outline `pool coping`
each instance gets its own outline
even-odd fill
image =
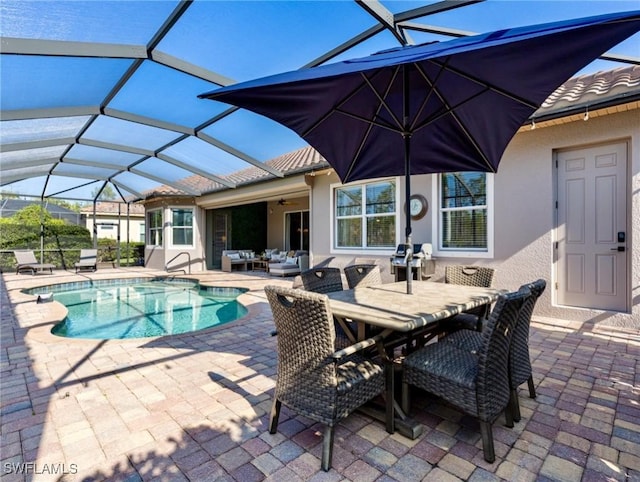
[[[42,343],[61,343],[84,344],[90,342],[116,344],[138,344],[166,338],[178,339],[182,337],[197,335],[205,335],[210,332],[227,328],[250,317],[256,317],[261,311],[255,303],[267,301],[263,288],[254,290],[241,286],[239,282],[234,286],[222,286],[220,282],[199,279],[198,275],[185,275],[177,277],[172,275],[156,275],[150,274],[133,277],[117,278],[110,277],[78,281],[73,281],[44,284],[20,289],[15,292],[16,296],[25,297],[21,302],[37,304],[41,321],[33,326],[26,326],[25,340],[35,341]],[[69,312],[64,305],[53,298],[49,301],[41,302],[37,301],[39,293],[27,293],[26,291],[40,290],[53,285],[91,283],[104,281],[107,286],[109,281],[140,280],[157,280],[163,278],[192,280],[198,284],[200,288],[236,288],[245,291],[237,296],[236,300],[247,309],[246,315],[223,324],[185,333],[147,337],[114,339],[71,338],[54,335],[51,331],[55,325],[63,321]]]

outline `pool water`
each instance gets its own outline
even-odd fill
[[[115,285],[99,285],[74,289],[53,290],[55,300],[65,305],[68,310],[68,317],[53,328],[52,333],[61,337],[94,339],[119,339],[153,337],[192,332],[230,322],[246,315],[247,309],[235,299],[245,290],[234,288],[201,288],[196,284],[152,281]]]

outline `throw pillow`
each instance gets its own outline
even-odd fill
[[[297,264],[297,257],[287,257],[285,263],[286,264]]]
[[[240,253],[230,253],[229,255],[228,253],[228,257],[233,260],[239,260],[240,258]]]

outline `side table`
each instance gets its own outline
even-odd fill
[[[264,271],[268,273],[269,269],[269,261],[265,259],[261,259],[257,258],[252,260],[252,270],[256,271],[260,270]]]

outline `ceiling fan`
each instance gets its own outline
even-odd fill
[[[277,204],[281,206],[296,205],[299,203],[291,201],[286,200],[283,198],[282,198],[277,201]]]

